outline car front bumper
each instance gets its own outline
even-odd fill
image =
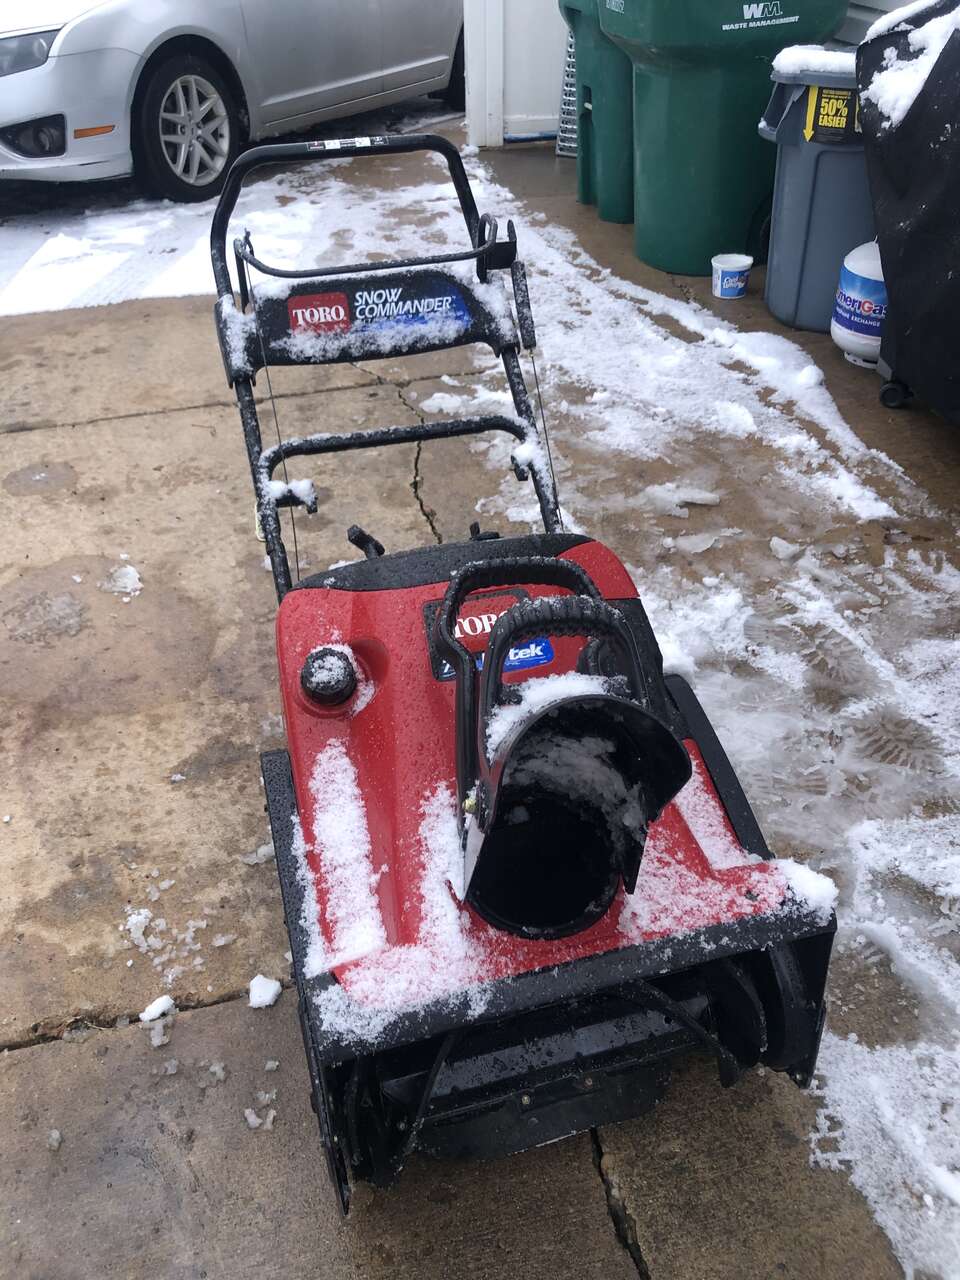
[[[66,149],[63,155],[35,157],[22,155],[0,138],[0,178],[57,181],[72,181],[123,176],[133,172],[130,139],[130,109],[140,57],[126,50],[106,49],[49,58],[42,66],[0,78],[0,129],[47,116],[64,115],[66,122]],[[101,127],[112,124],[111,132],[77,139],[74,131]]]

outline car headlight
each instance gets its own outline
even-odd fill
[[[0,39],[0,77],[41,66],[47,61],[50,49],[57,34],[57,30],[53,30],[9,37]]]

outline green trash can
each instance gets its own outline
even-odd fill
[[[632,65],[628,56],[602,34],[598,16],[598,0],[560,0],[559,9],[575,38],[576,60],[578,138],[577,164],[578,199],[583,203],[596,205],[600,219],[627,224],[633,219],[633,124]]]
[[[756,133],[769,93],[770,59],[785,45],[820,41],[831,34],[847,12],[847,0],[633,0],[598,0],[601,29],[630,56],[633,64],[634,127],[635,249],[640,260],[666,271],[694,275],[709,275],[713,254],[743,252],[757,256],[770,206],[775,156]]]

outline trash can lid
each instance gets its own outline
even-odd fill
[[[857,88],[855,50],[841,46],[829,47],[821,45],[794,45],[783,49],[774,59],[772,64],[771,79],[784,83],[822,85],[839,88]]]

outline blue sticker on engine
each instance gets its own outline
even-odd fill
[[[511,648],[503,664],[503,672],[507,673],[547,665],[553,661],[555,656],[550,640],[546,637],[538,637]],[[454,671],[448,662],[442,661],[439,678],[444,681],[453,678]],[[475,656],[477,668],[482,670],[485,654],[483,651]]]

